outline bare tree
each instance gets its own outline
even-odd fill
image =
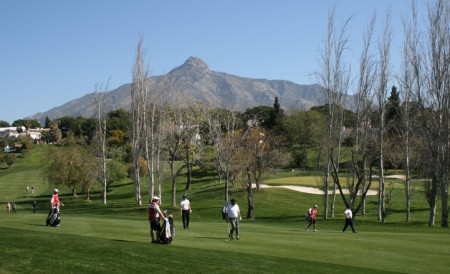
[[[142,152],[143,156],[146,162],[147,171],[149,182],[149,202],[154,194],[153,168],[152,163],[153,165],[153,153],[151,143],[152,145],[152,128],[153,126],[152,121],[153,117],[151,117],[149,112],[153,110],[151,109],[149,110],[148,98],[150,90],[149,79],[147,75],[147,80],[143,83],[147,87],[143,87],[144,91],[142,95],[142,117],[141,115],[142,121],[142,147],[143,145]]]
[[[209,130],[216,154],[217,164],[218,171],[224,176],[225,181],[224,184],[224,200],[228,202],[229,187],[229,183],[232,178],[232,162],[236,155],[237,150],[243,137],[245,136],[245,132],[239,131],[237,127],[237,119],[236,114],[237,113],[223,109],[215,108],[206,110],[206,115],[208,122]]]
[[[415,70],[423,71],[424,81],[420,79],[414,79],[421,84],[415,92],[417,97],[420,113],[420,132],[425,144],[425,151],[426,165],[424,166],[426,174],[431,180],[431,190],[429,202],[430,208],[429,226],[434,226],[437,200],[439,193],[441,193],[442,210],[441,227],[448,227],[448,168],[450,164],[450,159],[449,140],[450,134],[449,127],[450,105],[450,3],[445,0],[438,0],[429,4],[427,12],[428,18],[427,30],[423,42],[425,52],[421,55],[413,59]],[[419,77],[423,75],[418,73],[414,76]],[[424,59],[418,59],[423,55]]]
[[[249,178],[251,184],[255,183],[258,191],[260,188],[260,178],[264,169],[265,169],[266,164],[264,160],[264,154],[266,154],[270,145],[266,136],[268,133],[258,128],[250,128],[247,133],[247,135],[242,141],[242,142],[236,151],[236,159],[232,163],[234,167],[232,169],[240,173],[244,183],[247,187]],[[252,201],[252,189],[247,188],[248,198],[249,202]],[[254,214],[249,212],[248,217],[251,215],[253,219]],[[251,208],[253,211],[253,204]]]
[[[170,168],[172,196],[172,206],[176,206],[176,178],[180,175],[182,170],[187,169],[187,177],[186,190],[190,189],[191,170],[192,172],[191,142],[197,132],[199,115],[200,111],[195,102],[187,101],[185,97],[181,96],[179,92],[175,89],[170,89],[171,93],[166,99],[166,104],[164,108],[164,113],[162,130],[164,135],[163,142],[164,146],[164,150],[167,154],[167,160]],[[180,161],[181,159],[184,163]]]
[[[148,191],[149,199],[155,195],[155,172],[159,173],[161,168],[159,159],[161,150],[160,135],[161,137],[162,122],[164,115],[164,99],[163,101],[165,83],[166,83],[165,76],[152,87],[152,86],[149,80],[148,89],[149,94],[144,95],[146,104],[144,106],[143,134],[144,156],[146,161],[149,185],[148,186]],[[156,181],[157,185],[158,196],[161,198],[161,194],[162,190],[161,185],[160,176],[158,176],[159,180]]]
[[[139,163],[143,153],[142,142],[144,128],[143,127],[145,120],[146,101],[148,90],[148,83],[149,79],[148,72],[144,67],[144,54],[142,48],[142,39],[140,39],[137,46],[134,67],[132,76],[131,99],[132,125],[131,146],[133,164],[133,179],[135,190],[135,201],[140,205],[142,205],[141,190],[141,178],[139,166]]]
[[[254,210],[253,193],[253,186],[251,176],[251,171],[249,166],[248,165],[246,170],[247,178],[247,198],[248,206],[247,215],[247,219],[252,220],[254,220],[255,214]]]
[[[324,41],[319,61],[320,67],[320,71],[316,73],[320,82],[324,88],[325,96],[328,106],[326,142],[325,146],[326,160],[324,171],[324,219],[328,219],[328,194],[330,182],[331,160],[330,152],[335,151],[339,154],[339,150],[333,149],[339,146],[340,135],[342,119],[342,113],[337,112],[343,109],[343,101],[348,88],[350,71],[344,60],[344,55],[348,42],[346,31],[351,18],[347,19],[342,27],[338,31],[335,26],[335,7],[328,13],[328,22],[327,35]]]
[[[150,109],[148,115],[150,115],[150,124],[146,131],[147,133],[146,139],[150,142],[150,150],[147,155],[147,167],[149,174],[149,196],[152,197],[156,191],[161,198],[162,190],[162,176],[163,168],[161,164],[161,159],[163,151],[163,126],[165,114],[165,103],[164,98],[166,90],[165,89],[167,81],[167,77],[162,77],[156,84],[154,94],[152,92]],[[157,176],[155,181],[155,172]]]
[[[390,76],[389,65],[392,34],[390,22],[390,12],[387,12],[384,25],[383,36],[378,45],[379,55],[378,65],[377,88],[376,94],[378,103],[379,112],[378,112],[380,121],[378,129],[378,133],[379,169],[379,184],[378,207],[378,217],[381,222],[385,222],[385,201],[384,196],[385,192],[384,171],[384,159],[385,123],[385,102],[388,90],[388,83]]]
[[[408,222],[411,220],[411,153],[412,144],[411,140],[412,136],[413,124],[414,119],[412,113],[413,90],[417,88],[415,79],[421,78],[415,73],[419,73],[419,70],[415,70],[414,59],[418,57],[419,41],[419,37],[417,23],[417,9],[414,1],[412,4],[412,22],[409,23],[407,19],[403,19],[403,24],[405,41],[404,41],[402,53],[402,69],[399,78],[400,86],[403,93],[403,105],[401,109],[402,126],[401,133],[403,137],[404,173],[405,171],[405,188],[406,212],[405,221]]]
[[[375,80],[375,64],[371,54],[371,46],[373,38],[373,32],[376,19],[375,13],[370,20],[363,34],[363,49],[360,56],[359,65],[359,74],[357,84],[357,90],[355,98],[356,116],[356,123],[354,135],[355,141],[353,148],[354,148],[354,153],[358,159],[362,156],[359,155],[366,155],[369,141],[369,131],[371,127],[370,117],[369,113],[372,108],[374,80]],[[362,192],[367,188],[367,178],[364,176],[362,184]],[[362,201],[362,214],[366,214],[365,203],[365,198]],[[353,175],[353,180],[356,180],[355,173]],[[364,165],[363,170],[367,169]]]
[[[159,120],[154,126],[155,128],[154,133],[155,131],[155,136],[153,142],[154,146],[153,149],[155,156],[155,162],[157,177],[158,175],[156,182],[157,184],[156,189],[157,187],[159,197],[161,197],[162,191],[162,180],[163,167],[161,163],[161,160],[163,152],[163,131],[162,133],[163,124],[162,120],[164,116],[164,109],[161,107],[158,113],[160,122]],[[164,106],[161,103],[160,106]]]
[[[102,85],[95,85],[95,89],[94,100],[96,112],[97,124],[97,130],[96,135],[97,143],[96,156],[99,161],[99,177],[101,182],[102,188],[103,205],[107,205],[107,189],[108,185],[107,166],[106,145],[107,147],[106,130],[106,106],[105,108],[106,100],[106,93],[108,89],[108,81],[102,93]]]
[[[356,216],[363,206],[367,193],[370,188],[372,180],[372,166],[373,162],[368,163],[369,167],[369,170],[366,169],[366,161],[370,161],[373,157],[368,154],[363,155],[362,159],[358,160],[353,152],[352,157],[352,171],[356,176],[357,180],[348,180],[349,184],[347,187],[349,190],[349,196],[347,197],[343,192],[342,184],[340,179],[339,172],[334,159],[331,159],[333,170],[331,174],[334,181],[338,187],[340,195],[346,207],[352,206],[354,215]],[[369,178],[367,186],[361,193],[360,189],[363,185],[367,177]],[[360,197],[359,202],[357,198],[358,194]]]
[[[246,188],[247,192],[248,207],[247,218],[253,220],[255,216],[255,207],[253,201],[253,185],[256,185],[257,190],[259,190],[260,180],[263,173],[269,170],[275,170],[285,165],[288,162],[281,151],[283,140],[278,136],[273,135],[258,128],[251,128],[245,133],[236,152],[236,156],[234,161],[232,161],[233,169],[236,173],[241,174],[243,185]]]
[[[184,166],[175,166],[178,161],[181,157],[182,146],[183,142],[183,136],[186,130],[183,123],[183,115],[181,107],[173,105],[171,109],[166,110],[166,116],[165,123],[163,129],[165,133],[164,144],[164,149],[167,151],[168,161],[170,169],[171,178],[172,200],[172,206],[176,206],[176,179],[180,174]]]
[[[150,106],[151,110],[146,109],[144,112],[144,117],[143,126],[144,124],[143,133],[143,143],[144,149],[143,153],[146,161],[147,171],[149,183],[148,189],[149,201],[154,195],[154,185],[155,187],[154,180],[154,135],[153,126],[154,118],[153,116],[155,112],[154,110],[155,106]]]
[[[185,190],[187,191],[191,189],[192,177],[194,163],[195,159],[194,158],[200,146],[199,126],[202,120],[204,120],[201,109],[199,101],[191,101],[185,110],[183,110],[184,115],[183,116],[184,132],[182,140],[182,160],[184,161],[184,165],[186,169],[186,183]]]

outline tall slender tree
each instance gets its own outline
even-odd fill
[[[328,105],[327,124],[325,147],[326,163],[325,161],[323,181],[325,194],[324,195],[324,219],[328,219],[329,201],[329,194],[331,165],[332,151],[339,153],[339,150],[333,149],[339,146],[339,141],[340,135],[342,114],[337,112],[342,108],[342,104],[346,94],[349,82],[350,67],[345,63],[345,52],[348,42],[346,31],[351,18],[348,18],[340,29],[337,29],[335,25],[335,7],[328,14],[327,34],[323,44],[319,60],[320,70],[316,73],[320,82],[324,88],[324,94]],[[334,204],[330,207],[334,208]]]
[[[360,55],[359,64],[359,71],[356,89],[355,103],[356,115],[353,152],[358,159],[362,158],[367,152],[369,141],[369,131],[371,127],[370,115],[370,111],[372,108],[374,80],[375,78],[375,63],[371,53],[374,28],[376,20],[376,15],[374,14],[369,21],[363,34],[363,49]],[[363,172],[362,185],[361,185],[363,193],[367,187],[367,181],[366,172]],[[366,214],[365,199],[363,199],[361,206],[362,214]],[[357,180],[355,171],[352,177],[353,182]],[[362,169],[366,170],[367,166],[363,166]]]
[[[416,134],[413,132],[415,124],[414,122],[413,103],[415,91],[420,90],[422,79],[422,70],[420,64],[420,48],[419,44],[420,40],[418,25],[418,15],[416,2],[413,0],[411,7],[411,17],[402,19],[405,40],[402,49],[402,65],[399,80],[404,101],[401,109],[402,127],[401,135],[403,136],[404,171],[405,175],[405,202],[406,200],[405,221],[408,222],[411,220],[411,173],[412,167],[411,162],[413,145]]]
[[[102,192],[103,204],[106,205],[107,203],[107,189],[108,185],[107,172],[107,159],[106,152],[107,148],[106,127],[106,116],[107,118],[106,109],[106,93],[108,89],[108,82],[104,88],[104,92],[101,92],[103,86],[96,84],[95,86],[94,101],[96,113],[97,122],[96,131],[96,156],[99,161],[99,175],[102,187]]]
[[[429,3],[427,13],[428,19],[425,34],[421,39],[425,52],[416,56],[412,55],[411,56],[414,63],[413,68],[418,71],[422,71],[423,75],[423,82],[421,73],[415,73],[416,80],[419,84],[415,92],[418,102],[420,113],[420,130],[421,136],[425,145],[425,151],[424,156],[426,160],[424,166],[426,175],[431,179],[429,194],[430,213],[429,218],[429,226],[434,226],[435,222],[438,196],[441,194],[441,227],[448,227],[448,168],[450,164],[450,131],[449,126],[450,108],[450,4],[447,0],[438,0]]]
[[[382,222],[384,222],[386,213],[385,206],[385,199],[384,162],[385,154],[384,156],[385,128],[385,115],[386,107],[385,102],[388,89],[388,83],[390,79],[390,64],[389,66],[392,36],[390,12],[386,12],[383,35],[378,44],[379,57],[378,62],[377,82],[376,93],[378,104],[378,116],[380,122],[378,126],[378,141],[379,163],[379,184],[378,207],[378,219]]]
[[[145,110],[146,101],[148,90],[148,80],[149,82],[148,70],[144,68],[144,54],[142,48],[142,37],[138,42],[136,52],[135,60],[132,77],[131,98],[132,129],[131,138],[131,146],[133,165],[133,179],[135,190],[135,200],[137,204],[142,205],[140,169],[139,167],[141,158],[143,154],[143,150],[142,143],[145,119],[144,116],[146,115]]]

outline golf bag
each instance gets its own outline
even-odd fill
[[[305,222],[307,223],[311,221],[311,217],[312,219],[310,212],[309,214],[309,210],[305,215]]]
[[[60,211],[58,206],[54,206],[51,210],[47,217],[46,221],[46,225],[49,226],[57,226],[59,225],[61,220],[60,215]]]
[[[173,217],[171,216],[169,216],[163,223],[159,232],[159,239],[161,243],[165,244],[169,244],[172,242],[175,233],[173,223]]]

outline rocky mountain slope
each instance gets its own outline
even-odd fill
[[[272,106],[277,96],[282,107],[286,110],[292,108],[308,109],[313,106],[324,104],[323,88],[319,85],[301,85],[289,81],[279,80],[254,79],[241,77],[210,70],[207,64],[197,57],[190,57],[182,65],[175,68],[165,75],[151,77],[150,90],[157,88],[172,92],[166,94],[171,94],[175,91],[185,100],[195,99],[213,105],[235,110],[243,110],[261,105]],[[76,117],[80,116],[91,117],[95,116],[94,107],[94,92],[68,102],[62,105],[41,113],[38,113],[27,118],[36,119],[42,122],[48,117],[52,119],[68,116]],[[130,92],[131,84],[125,84],[115,89],[107,92],[106,107],[108,111],[121,108],[130,110]]]

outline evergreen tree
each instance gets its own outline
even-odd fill
[[[52,122],[47,115],[45,119],[45,124],[44,128],[50,128],[51,122]]]
[[[275,97],[275,101],[274,102],[272,115],[271,120],[272,127],[275,133],[278,134],[283,134],[284,132],[284,111],[281,107],[278,97]]]
[[[386,105],[386,111],[385,118],[387,130],[388,136],[397,135],[401,132],[401,106],[400,97],[396,87],[392,86],[390,97],[388,99]]]

